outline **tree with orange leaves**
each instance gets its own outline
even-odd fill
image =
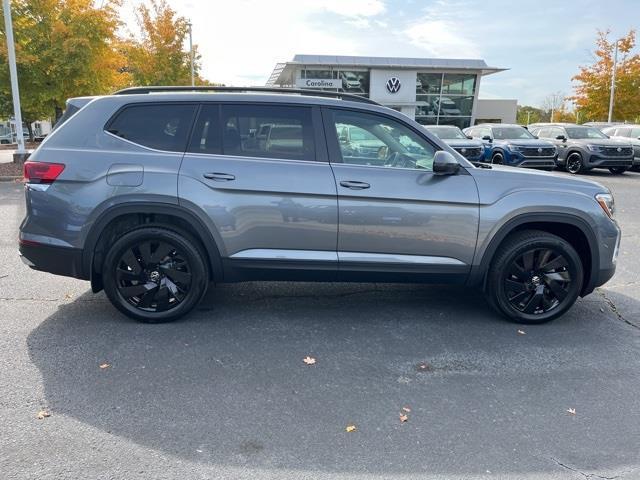
[[[581,120],[606,120],[608,115],[610,93],[616,41],[609,40],[610,31],[598,31],[595,54],[595,62],[591,65],[580,67],[580,72],[572,78],[577,84],[574,88],[576,94],[568,99],[574,101],[577,108],[581,113]],[[613,121],[640,122],[640,53],[633,53],[636,45],[636,32],[632,30],[618,41],[618,59],[616,71],[616,87],[614,97]]]

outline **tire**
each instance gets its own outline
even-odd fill
[[[565,163],[565,167],[566,171],[572,174],[576,174],[581,173],[585,171],[582,155],[578,152],[570,152],[567,156]]]
[[[206,256],[198,243],[188,234],[161,227],[145,227],[128,232],[119,238],[106,254],[103,266],[103,280],[105,293],[114,306],[129,317],[145,323],[160,323],[174,321],[190,312],[199,302],[206,292],[208,284],[208,272]]]
[[[502,165],[504,162],[504,158],[502,154],[503,153],[497,152],[493,154],[491,159],[491,163],[494,164]]]
[[[575,302],[582,288],[583,282],[583,267],[579,256],[573,247],[564,239],[543,231],[528,230],[511,234],[498,249],[493,259],[488,273],[486,294],[492,307],[500,313],[515,322],[526,324],[541,324],[552,320],[564,314]]]
[[[625,173],[628,169],[629,171],[629,167],[624,167],[619,166],[615,167],[609,167],[609,171],[613,174],[619,175]]]

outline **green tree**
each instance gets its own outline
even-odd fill
[[[68,97],[106,93],[129,82],[128,75],[123,69],[124,61],[115,46],[118,42],[116,32],[119,26],[117,11],[119,0],[103,0],[101,8],[97,8],[92,0],[14,0],[12,4],[14,32],[22,115],[32,138],[31,123],[39,119],[60,115]],[[7,117],[13,114],[4,26],[4,17],[0,16],[0,117]]]
[[[190,54],[185,48],[189,28],[187,18],[178,15],[164,0],[149,0],[148,4],[142,4],[137,9],[136,15],[138,22],[139,32],[130,35],[129,39],[124,43],[124,53],[127,58],[127,70],[130,74],[132,83],[136,85],[191,85]],[[207,82],[199,77],[200,65],[200,56],[197,51],[198,46],[194,45],[194,64],[196,83],[202,84]]]
[[[608,116],[609,102],[616,40],[609,40],[610,31],[598,31],[598,36],[596,42],[595,59],[594,64],[580,67],[580,72],[572,78],[576,83],[574,89],[575,95],[569,99],[574,101],[580,113],[580,121],[597,120],[606,120]],[[632,30],[618,41],[618,61],[616,71],[616,85],[613,115],[613,120],[620,121],[640,121],[640,58],[640,54],[632,52],[636,45],[636,31]]]
[[[520,104],[517,108],[517,123],[523,125],[545,121],[545,112],[538,108],[531,106],[520,106]]]

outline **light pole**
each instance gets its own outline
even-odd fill
[[[610,123],[612,122],[612,118],[614,102],[615,87],[615,83],[617,64],[618,48],[618,44],[619,40],[615,41],[614,57],[612,70],[610,94],[608,116],[608,122]]]
[[[191,86],[195,86],[194,64],[194,54],[193,50],[192,33],[192,25],[191,21],[188,22],[189,34],[189,44],[190,58],[191,80]]]
[[[6,34],[11,86],[14,112],[14,116],[16,124],[17,144],[17,154],[24,154],[25,152],[20,102],[15,53],[11,13],[10,0],[3,0],[3,10],[5,21],[5,28]]]

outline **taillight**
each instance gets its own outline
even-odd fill
[[[65,168],[65,164],[40,162],[30,161],[26,161],[24,164],[24,182],[31,183],[48,184],[53,183]]]

